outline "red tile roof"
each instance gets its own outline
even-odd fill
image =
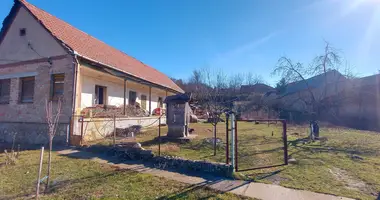
[[[133,76],[183,93],[183,90],[179,87],[168,77],[164,74],[153,68],[128,55],[112,47],[97,39],[50,14],[23,0],[19,0],[51,33],[55,37],[77,53],[80,56],[94,60],[105,65],[113,67]]]

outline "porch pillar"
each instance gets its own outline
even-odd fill
[[[149,116],[151,116],[151,111],[152,113],[151,106],[151,86],[149,86]]]
[[[168,90],[166,88],[165,93],[165,100],[167,98],[168,94]],[[164,107],[166,110],[166,104],[165,102]]]
[[[124,80],[124,94],[123,109],[123,115],[126,115],[126,84],[127,80],[125,78]]]

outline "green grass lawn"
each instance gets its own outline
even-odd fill
[[[212,190],[201,187],[192,186],[167,179],[116,168],[106,164],[100,164],[94,161],[70,158],[53,153],[52,180],[52,188],[50,192],[41,196],[41,199],[227,199],[248,199],[228,193],[222,194]],[[35,185],[37,177],[37,171],[39,160],[39,151],[22,151],[16,166],[10,166],[0,165],[0,199],[34,199],[35,189]],[[0,163],[4,162],[5,158],[5,154],[0,154]],[[46,175],[46,162],[42,173]],[[47,152],[45,152],[45,162],[47,159]]]
[[[260,182],[276,184],[288,187],[361,199],[375,199],[380,191],[380,133],[364,131],[340,128],[327,128],[321,127],[321,136],[329,139],[324,143],[316,142],[308,143],[305,139],[308,135],[308,129],[301,126],[288,126],[289,155],[297,161],[286,166],[242,172],[243,177]],[[259,124],[244,122],[239,122],[238,127],[239,151],[239,169],[244,169],[283,163],[282,135],[282,128],[280,124],[275,125]],[[217,155],[213,156],[212,144],[204,142],[204,138],[212,138],[212,124],[199,123],[190,125],[198,136],[189,143],[181,144],[170,142],[161,145],[161,151],[163,155],[174,155],[189,159],[204,160],[219,162],[225,162],[225,145],[220,146],[217,150]],[[158,134],[157,128],[151,128],[137,135],[136,140],[142,144],[144,148],[151,149],[157,153],[158,149],[157,140],[153,140]],[[225,123],[220,123],[217,127],[217,136],[225,142]],[[162,127],[162,134],[167,133],[167,127]]]

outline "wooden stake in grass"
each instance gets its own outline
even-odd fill
[[[40,199],[39,198],[39,193],[40,183],[40,179],[42,168],[43,159],[44,147],[42,146],[41,148],[40,159],[38,173],[37,181],[36,192],[36,200]]]
[[[114,124],[113,122],[114,127],[112,128],[114,128],[113,135],[113,145],[115,148],[116,144],[116,116],[114,113],[113,118],[113,120]]]

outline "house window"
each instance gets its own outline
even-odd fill
[[[3,79],[1,80],[0,81],[0,104],[5,104],[9,103],[10,91],[10,79]]]
[[[129,91],[129,95],[128,104],[131,105],[135,105],[136,101],[136,99],[137,95],[135,91]]]
[[[20,102],[25,103],[31,103],[33,102],[34,90],[35,78],[33,77],[23,77],[25,78],[21,78],[21,87]]]
[[[95,104],[107,105],[105,104],[107,104],[106,93],[107,95],[106,90],[107,88],[103,86],[96,85],[95,88]]]
[[[162,97],[159,97],[158,100],[158,106],[161,108],[163,108],[163,101]]]
[[[52,76],[52,98],[53,100],[57,100],[59,97],[63,96],[64,90],[64,74],[55,74],[53,75]]]
[[[26,29],[25,28],[21,28],[19,32],[20,37],[21,36],[25,36],[26,34]]]

